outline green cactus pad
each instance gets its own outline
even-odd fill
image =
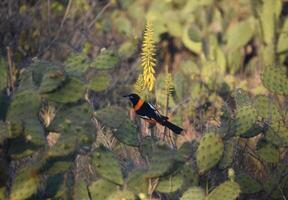
[[[149,169],[145,175],[146,178],[155,178],[163,176],[169,174],[175,170],[174,165],[175,167],[177,157],[177,153],[166,146],[162,145],[157,145],[154,150],[152,154],[152,156],[149,162],[150,162]]]
[[[90,200],[88,192],[87,186],[85,182],[81,180],[82,181],[77,181],[75,184],[73,189],[74,189],[73,195],[74,199],[85,200]]]
[[[10,197],[11,199],[16,200],[27,199],[31,197],[37,193],[37,190],[39,185],[40,177],[29,167],[27,167],[20,170],[16,173],[15,177],[12,182],[12,185]]]
[[[219,164],[219,168],[221,169],[225,169],[231,166],[233,162],[235,147],[236,147],[236,143],[237,139],[233,138],[229,139],[231,140],[227,140],[224,144],[224,152]]]
[[[98,200],[96,199],[103,199],[103,200],[108,198],[111,194],[112,193],[117,190],[117,185],[116,185],[113,183],[104,179],[100,179],[96,181],[94,181],[89,187],[89,189],[92,199]]]
[[[4,141],[8,138],[9,132],[8,125],[2,121],[0,121],[0,145],[2,145]]]
[[[108,107],[97,111],[95,114],[96,119],[99,120],[102,125],[106,127],[111,129],[114,136],[121,142],[128,145],[133,146],[137,146],[139,145],[138,138],[138,133],[136,128],[134,124],[129,118],[126,111],[118,107]]]
[[[257,120],[257,113],[255,109],[255,108],[250,105],[246,105],[239,108],[236,113],[236,117],[232,124],[232,130],[236,132],[234,133],[239,136],[245,135],[255,124]]]
[[[146,170],[142,169],[137,169],[131,172],[130,173],[127,180],[127,183],[129,190],[133,191],[135,194],[144,193],[144,194],[148,192],[148,180],[144,178],[144,176],[146,172]]]
[[[190,142],[186,142],[182,144],[180,148],[179,148],[177,152],[179,156],[179,158],[183,159],[183,161],[185,161],[192,157],[194,151],[195,152],[197,148],[198,143],[197,145],[197,143],[194,139],[190,144]]]
[[[41,172],[45,172],[46,175],[52,176],[57,174],[66,172],[72,165],[73,164],[72,160],[68,161],[64,161],[60,160],[61,159],[66,159],[62,157],[59,157],[59,160],[60,161],[54,160],[55,157],[50,160],[48,159],[44,166],[42,167]]]
[[[207,198],[204,200],[236,200],[240,193],[241,192],[240,187],[236,182],[232,181],[225,181],[225,182],[215,188],[212,192],[208,194]]]
[[[240,88],[236,90],[235,90],[232,95],[233,96],[236,103],[237,108],[239,108],[246,105],[249,105],[251,101],[250,97],[247,91],[244,90]]]
[[[69,180],[70,180],[67,174],[63,173],[60,173],[55,175],[49,176],[48,177],[46,182],[45,195],[46,198],[59,199],[69,199],[68,195],[72,194],[72,191],[69,191],[68,184]],[[70,198],[71,200],[71,197]]]
[[[257,144],[257,149],[256,147],[257,153],[260,157],[260,158],[269,163],[275,163],[279,162],[280,157],[280,153],[278,148],[272,144],[268,142],[264,139],[260,139]]]
[[[205,193],[203,189],[199,187],[192,187],[190,188],[186,191],[185,191],[180,199],[181,200],[204,200],[205,198]]]
[[[197,172],[194,167],[190,164],[184,164],[179,170],[177,173],[182,176],[184,181],[182,189],[185,189],[192,186],[197,186],[199,183],[199,176]]]
[[[288,95],[288,83],[287,72],[284,66],[266,66],[261,76],[261,79],[264,86],[270,91],[280,95]]]
[[[262,190],[262,187],[260,183],[250,176],[243,172],[236,176],[236,182],[240,185],[241,191],[241,193],[248,194],[256,193]]]
[[[7,88],[7,73],[8,75],[7,71],[8,67],[7,69],[7,63],[2,59],[0,59],[0,91],[2,91],[6,86]]]
[[[68,74],[78,76],[83,74],[86,72],[90,65],[90,63],[88,59],[86,54],[83,52],[79,54],[75,53],[71,53],[65,62],[65,70]]]
[[[277,146],[284,146],[284,147],[288,146],[288,128],[280,121],[275,122],[271,123],[268,129],[265,133],[265,135],[266,139]]]
[[[103,147],[99,147],[91,156],[91,158],[92,164],[96,172],[102,177],[116,184],[121,185],[124,183],[120,165],[114,153],[108,150]]]
[[[0,187],[0,199],[4,199],[3,200],[5,199],[6,188],[4,187]]]
[[[48,152],[48,156],[52,157],[59,156],[66,156],[72,154],[76,151],[79,146],[79,139],[77,135],[69,135],[61,134],[56,144],[49,148]]]
[[[217,164],[220,160],[224,150],[224,147],[223,142],[221,138],[218,134],[212,133],[206,133],[201,139],[198,146],[196,154],[196,159],[199,172],[201,174],[207,171]]]
[[[94,68],[99,69],[103,69],[108,70],[106,69],[111,69],[115,68],[119,61],[119,59],[113,52],[106,50],[104,50],[97,56],[95,61],[91,63],[91,67]]]
[[[92,78],[90,81],[88,88],[94,91],[99,92],[106,90],[108,88],[111,81],[111,78],[108,73],[107,75],[106,73],[104,74],[99,74]]]
[[[139,146],[139,150],[142,157],[146,159],[147,158],[151,157],[153,152],[153,144],[154,142],[152,137],[151,136],[148,136],[144,137],[141,141],[141,142]]]
[[[40,96],[34,90],[30,89],[31,90],[25,90],[17,92],[16,93],[13,97],[11,104],[10,103],[9,109],[7,115],[7,121],[16,122],[14,123],[21,121],[25,121],[26,119],[37,118],[40,106]]]
[[[262,95],[260,95],[256,97],[254,101],[254,105],[257,111],[257,114],[261,117],[266,121],[270,122],[271,121],[278,121],[282,118],[280,113],[277,107],[273,101],[266,96]]]
[[[107,199],[108,200],[136,200],[136,198],[134,194],[130,191],[125,190],[123,191],[117,191],[112,193]]]
[[[164,193],[172,193],[177,191],[180,190],[184,182],[184,180],[182,176],[180,175],[171,175],[169,176],[165,176],[167,177],[160,178],[158,184],[156,188],[156,191]]]
[[[45,74],[43,78],[40,86],[39,89],[38,89],[41,94],[46,93],[52,92],[56,90],[63,85],[66,80],[67,80],[67,76],[66,75],[63,71],[58,70],[56,71],[51,71]]]
[[[81,99],[84,98],[85,86],[83,82],[77,78],[74,77],[70,77],[65,83],[63,87],[60,88],[60,89],[48,94],[43,95],[43,97],[48,99],[49,100],[60,103],[71,103],[76,102]]]

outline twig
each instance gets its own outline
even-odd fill
[[[8,87],[11,91],[13,94],[15,87],[14,89],[13,73],[13,63],[12,56],[13,56],[11,48],[8,45],[7,49],[7,53],[8,67]]]
[[[111,1],[105,5],[97,15],[94,19],[88,26],[89,29],[91,29],[96,22],[105,11],[108,7],[112,4]]]

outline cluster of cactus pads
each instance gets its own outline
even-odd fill
[[[262,74],[263,85],[274,94],[269,96],[261,95],[252,98],[246,91],[239,89],[234,92],[235,109],[223,114],[220,127],[214,127],[204,132],[199,141],[186,142],[176,150],[155,138],[148,136],[141,138],[134,122],[130,120],[125,110],[117,106],[109,106],[95,111],[87,96],[87,92],[99,87],[89,81],[102,80],[104,75],[108,76],[108,70],[114,67],[116,61],[112,53],[102,52],[97,62],[86,63],[82,68],[76,68],[73,60],[66,64],[68,69],[62,66],[41,61],[36,61],[20,75],[18,86],[13,94],[4,118],[0,123],[0,142],[1,148],[7,147],[6,160],[1,158],[0,163],[0,199],[22,200],[27,199],[73,199],[78,200],[103,199],[116,200],[123,199],[130,200],[156,198],[164,197],[168,199],[194,200],[225,200],[244,199],[249,195],[258,195],[272,199],[278,199],[287,194],[288,168],[285,159],[288,142],[287,111],[281,103],[280,95],[287,95],[288,80],[283,68],[267,67]],[[116,145],[101,144],[95,139],[101,131],[117,140]],[[76,158],[80,155],[88,158],[84,168],[89,172],[84,172],[88,177],[74,172],[78,170],[79,164]],[[88,77],[84,75],[90,70],[95,71],[98,65],[101,72]],[[17,169],[10,178],[8,173],[9,169]],[[99,123],[104,129],[95,130],[95,124]],[[139,164],[131,156],[130,151],[137,157]],[[253,173],[253,167],[263,174]],[[124,151],[126,156],[118,155]],[[100,88],[108,88],[108,84]],[[274,96],[279,97],[276,102]]]

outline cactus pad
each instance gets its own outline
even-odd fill
[[[261,79],[264,86],[270,91],[280,95],[288,95],[288,83],[287,72],[284,66],[266,66],[261,76]]]
[[[200,175],[201,174],[210,169],[218,163],[222,155],[224,150],[224,146],[221,138],[218,134],[212,133],[206,133],[201,139],[198,146],[196,154],[196,160]]]
[[[277,146],[288,146],[288,129],[283,122],[279,121],[277,122],[275,122],[271,123],[266,133],[265,132],[266,139]]]
[[[88,192],[86,183],[85,182],[81,180],[82,181],[77,181],[79,182],[75,183],[73,195],[74,199],[89,200],[90,200]]]
[[[225,169],[229,167],[230,167],[233,162],[234,154],[234,150],[236,146],[236,139],[234,138],[229,139],[231,140],[227,140],[224,144],[224,152],[219,164],[219,168],[221,169]]]
[[[245,105],[247,106],[243,106],[238,109],[237,109],[235,121],[234,119],[232,126],[232,130],[236,132],[234,133],[239,136],[245,135],[255,124],[257,120],[257,113],[255,109],[255,108],[250,105]]]
[[[137,146],[139,145],[138,138],[138,134],[135,126],[129,118],[125,111],[123,109],[116,107],[107,107],[96,112],[95,115],[96,119],[100,121],[102,125],[106,127],[111,129],[114,136],[121,142],[128,145],[133,146]]]
[[[248,92],[240,88],[236,90],[235,90],[233,94],[232,94],[235,100],[237,108],[240,108],[241,107],[249,104],[251,99],[250,98]]]
[[[141,193],[145,193],[144,194],[148,192],[148,182],[144,177],[146,170],[142,169],[137,169],[133,171],[129,174],[127,181],[128,188],[132,191],[137,194]]]
[[[262,95],[260,95],[256,97],[254,101],[254,105],[257,111],[257,114],[261,117],[266,121],[270,122],[271,121],[277,121],[281,120],[281,115],[277,107],[273,101],[266,96]]]
[[[1,121],[0,122],[0,146],[2,145],[5,139],[7,139],[8,135],[9,135],[8,131],[8,127],[7,124]]]
[[[172,193],[177,191],[180,190],[184,182],[183,177],[180,175],[171,175],[166,177],[160,178],[158,184],[156,188],[156,191],[164,193]]]
[[[48,94],[43,95],[43,97],[48,99],[49,100],[60,103],[71,103],[76,102],[82,98],[84,98],[85,87],[81,80],[77,79],[79,78],[72,77],[65,82],[64,86],[60,88],[60,89]]]
[[[16,200],[27,199],[31,197],[37,193],[37,189],[39,185],[39,180],[40,182],[39,176],[28,167],[22,169],[17,172],[13,181],[12,184],[11,192],[10,197],[11,199]]]
[[[269,163],[275,163],[279,162],[280,157],[280,153],[278,148],[272,144],[268,142],[264,139],[260,139],[257,144],[257,153],[260,157],[260,158]]]
[[[121,185],[124,183],[122,174],[120,166],[117,159],[113,152],[112,152],[108,150],[103,147],[99,147],[91,156],[92,164],[95,170],[101,177],[110,181],[116,184]]]
[[[176,161],[177,155],[175,151],[171,150],[166,146],[162,145],[157,145],[154,150],[151,157],[150,162],[149,170],[147,172],[145,176],[147,178],[156,178],[170,173],[174,170],[174,166],[176,163]]]
[[[125,191],[125,190],[123,191],[117,191],[112,193],[107,199],[108,200],[136,200],[136,199],[135,195],[131,192],[129,191]]]
[[[240,185],[241,191],[241,193],[248,194],[256,193],[260,191],[262,188],[261,184],[256,181],[256,180],[245,173],[240,173],[240,174],[236,176],[236,182]]]
[[[184,193],[180,199],[181,200],[204,200],[205,198],[205,193],[203,189],[199,187],[192,187],[190,188],[186,191]]]
[[[113,69],[118,63],[119,59],[113,52],[106,50],[104,50],[97,56],[95,61],[91,63],[91,67],[98,69]]]
[[[187,188],[193,186],[197,186],[199,183],[199,176],[196,170],[189,164],[184,164],[179,170],[177,173],[182,176],[184,181],[182,189],[185,188]]]
[[[117,185],[116,185],[113,183],[104,179],[100,179],[94,182],[89,186],[89,189],[92,199],[98,200],[96,199],[107,199],[110,194],[117,189]]]
[[[240,193],[241,192],[240,187],[236,182],[232,181],[225,181],[225,182],[218,186],[207,196],[206,200],[236,200]]]
[[[54,91],[63,85],[67,78],[66,74],[62,71],[58,70],[56,71],[51,71],[45,74],[43,78],[40,86],[39,89],[38,89],[41,94],[46,93],[52,92]]]
[[[111,78],[108,73],[107,75],[106,73],[104,74],[99,74],[94,77],[90,80],[89,86],[89,90],[90,89],[94,91],[99,92],[106,90],[108,88],[111,81]]]

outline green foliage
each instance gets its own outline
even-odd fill
[[[116,184],[122,185],[124,183],[122,174],[120,166],[117,159],[113,153],[114,152],[112,152],[108,150],[103,147],[99,147],[95,152],[93,152],[91,159],[92,157],[92,164],[97,173],[103,178],[108,180]]]
[[[239,173],[236,177],[236,182],[240,185],[241,191],[241,193],[247,194],[256,193],[262,190],[262,187],[260,183],[250,176],[244,173]]]
[[[277,94],[282,95],[288,95],[288,82],[286,70],[284,66],[275,66],[270,65],[266,66],[262,74],[261,79],[264,86],[270,91]]]
[[[280,156],[279,148],[278,150],[277,147],[270,143],[269,143],[265,140],[259,140],[257,144],[257,152],[260,157],[260,158],[269,163],[275,163],[279,162]]]
[[[110,84],[111,80],[111,77],[107,74],[101,74],[94,76],[90,82],[88,88],[94,91],[99,92],[106,90]]]
[[[136,194],[144,193],[144,194],[148,192],[148,180],[144,178],[144,176],[146,172],[146,170],[142,169],[135,169],[134,171],[130,172],[128,177],[127,180],[127,184],[128,188]]]
[[[39,175],[36,174],[31,168],[27,167],[22,169],[17,172],[15,177],[12,183],[12,185],[10,197],[12,199],[27,199],[31,197],[36,194],[40,179]]]
[[[223,155],[220,161],[219,166],[220,169],[225,169],[231,166],[233,162],[235,150],[237,140],[235,138],[231,138],[230,140],[225,141],[224,146],[224,150]]]
[[[9,68],[5,65],[7,65],[5,61],[2,59],[0,59],[0,91],[1,91],[5,88],[7,87],[7,68]]]
[[[236,182],[232,181],[225,181],[225,182],[216,187],[211,193],[209,193],[206,199],[209,200],[236,200],[240,193],[241,192],[240,187]]]
[[[53,101],[59,103],[72,103],[84,98],[85,86],[82,81],[75,77],[70,77],[64,85],[63,87],[62,87],[58,90],[48,94],[42,95],[46,98],[51,101]]]
[[[121,199],[130,200],[136,200],[136,198],[134,194],[131,191],[125,190],[121,191],[117,191],[112,193],[107,199],[108,200],[117,200]]]
[[[199,187],[192,187],[190,188],[186,191],[185,192],[180,199],[181,200],[204,200],[205,198],[205,193],[203,189]]]
[[[281,120],[281,115],[274,101],[270,99],[269,98],[269,97],[262,95],[258,95],[260,96],[255,97],[254,104],[254,106],[258,114],[258,116],[262,117],[265,121],[277,121]]]
[[[197,149],[196,156],[197,166],[200,174],[202,174],[210,169],[214,166],[219,162],[224,150],[224,147],[223,142],[221,138],[218,134],[212,133],[206,133],[201,139],[199,143],[199,145]]]
[[[94,68],[101,70],[113,69],[114,68],[117,66],[119,59],[113,52],[107,50],[103,50],[96,58],[91,64],[91,67]]]
[[[121,142],[128,145],[133,146],[137,146],[139,145],[137,132],[136,129],[135,125],[133,123],[128,117],[124,110],[118,107],[109,107],[98,110],[95,114],[95,117],[99,120],[104,127],[109,128],[111,129],[114,136]]]
[[[63,85],[67,78],[67,77],[64,72],[60,71],[51,71],[47,73],[43,76],[43,78],[41,84],[39,88],[39,91],[41,94],[46,93],[52,92],[56,90]]]
[[[111,192],[115,191],[117,189],[117,185],[116,185],[113,183],[104,179],[99,179],[99,180],[92,182],[92,183],[89,187],[89,189],[92,199],[106,199],[110,196]]]
[[[85,182],[83,181],[79,181],[75,184],[74,188],[74,192],[73,197],[75,199],[88,200],[90,199],[89,195],[87,191],[87,186]]]
[[[166,177],[160,178],[158,184],[156,188],[156,191],[164,193],[171,193],[175,192],[181,188],[183,184],[184,181],[182,176],[180,175],[171,175]]]

